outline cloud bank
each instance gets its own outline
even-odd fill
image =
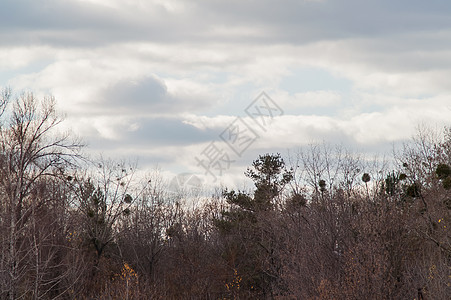
[[[449,124],[451,113],[451,86],[448,81],[451,76],[451,5],[444,1],[359,1],[355,0],[253,1],[234,1],[205,0],[193,1],[45,0],[41,1],[5,0],[0,10],[0,86],[12,86],[16,91],[31,90],[39,94],[53,94],[67,117],[65,125],[86,140],[92,152],[102,152],[112,156],[134,155],[146,164],[157,163],[173,172],[202,172],[194,158],[213,141],[221,142],[219,135],[237,116],[246,119],[244,109],[264,90],[284,111],[284,115],[277,119],[245,155],[237,157],[233,167],[224,176],[232,177],[252,161],[258,153],[279,151],[323,140],[371,150],[389,149],[391,144],[410,138],[417,123],[429,123],[437,127]]]

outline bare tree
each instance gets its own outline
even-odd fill
[[[90,268],[86,277],[86,290],[90,293],[95,293],[101,285],[110,268],[109,263],[121,267],[121,261],[112,261],[113,256],[120,259],[120,249],[117,244],[120,234],[121,225],[132,217],[132,207],[137,198],[141,197],[147,185],[140,186],[136,177],[136,164],[121,162],[101,158],[95,162],[89,162],[84,169],[73,175],[71,182],[71,189],[74,195],[73,202],[74,216],[77,220],[76,229],[80,238],[83,242],[81,246],[84,250]]]
[[[31,220],[35,215],[36,210],[47,204],[48,197],[36,197],[33,193],[45,178],[61,178],[66,169],[74,165],[74,158],[79,156],[80,143],[71,141],[68,134],[58,134],[55,130],[57,126],[62,120],[56,113],[54,97],[47,97],[40,101],[31,93],[24,93],[11,102],[11,92],[7,90],[2,94],[0,111],[6,116],[0,127],[0,185],[2,200],[2,216],[1,221],[4,233],[1,262],[5,271],[1,289],[4,297],[15,299],[27,293],[32,287],[23,284],[23,280],[27,275],[30,266],[26,263],[31,252],[25,247],[30,227],[37,224]],[[35,249],[39,246],[35,242]]]

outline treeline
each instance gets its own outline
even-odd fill
[[[451,186],[451,132],[448,128],[439,134],[424,131],[392,157],[391,164],[367,158],[339,147],[312,145],[284,159],[280,154],[263,154],[244,172],[255,184],[252,191],[223,190],[206,198],[187,193],[171,194],[159,173],[137,176],[135,166],[102,159],[92,163],[82,156],[82,144],[58,130],[59,120],[52,97],[39,101],[31,93],[12,98],[10,90],[3,90],[0,101],[0,299],[448,299],[451,294],[451,236],[450,232]]]

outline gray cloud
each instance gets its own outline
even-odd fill
[[[184,146],[211,141],[218,138],[219,132],[214,129],[200,129],[184,122],[180,119],[159,117],[155,118],[142,118],[130,119],[129,122],[134,124],[133,130],[126,124],[114,124],[114,117],[111,118],[111,127],[121,139],[112,139],[99,137],[96,133],[92,135],[88,139],[88,143],[95,147],[101,146],[105,148],[116,147],[123,147],[127,148],[134,147],[154,147],[166,145],[167,146]]]
[[[175,19],[168,16],[166,11],[158,6],[154,6],[151,11],[144,12],[138,9],[120,10],[105,6],[92,4],[88,2],[48,0],[39,1],[23,0],[16,1],[5,0],[0,11],[0,25],[2,29],[1,37],[11,44],[27,45],[31,43],[48,44],[59,47],[76,46],[94,46],[107,45],[111,43],[149,40],[158,41],[166,40],[172,38],[180,38],[181,36],[174,37],[174,32],[183,33],[186,25],[177,23]],[[191,32],[186,28],[186,33]]]
[[[125,115],[135,115],[139,117],[143,115],[156,115],[189,112],[201,112],[214,104],[212,100],[206,98],[202,95],[193,95],[181,96],[171,95],[168,91],[164,81],[154,77],[148,76],[137,80],[127,79],[123,79],[101,90],[95,102],[90,104],[93,113],[107,113]]]
[[[117,9],[85,2],[48,0],[39,1],[23,0],[4,0],[0,12],[1,38],[11,44],[28,44],[32,43],[49,44],[60,47],[71,45],[88,46],[141,41],[166,42],[206,42],[279,43],[303,44],[315,41],[364,37],[368,35],[383,36],[409,32],[428,31],[432,32],[446,28],[451,28],[451,6],[442,1],[371,1],[349,0],[299,1],[295,0],[280,2],[267,0],[263,1],[205,1],[182,2],[187,8],[180,12],[171,12],[160,5],[150,5],[145,9],[124,4],[124,9]],[[263,34],[241,36],[239,32],[226,36],[210,31],[219,26],[229,28],[240,27],[255,28],[261,30]]]
[[[211,141],[217,138],[219,134],[216,130],[208,129],[199,129],[189,124],[184,123],[183,120],[178,119],[156,118],[150,118],[146,119],[139,119],[135,121],[139,125],[138,129],[131,132],[124,138],[124,142],[129,142],[136,146],[143,145],[151,146],[162,145],[167,145],[171,146],[178,145],[188,145]]]

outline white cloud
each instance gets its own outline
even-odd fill
[[[238,117],[234,116],[228,116],[220,115],[213,117],[202,116],[189,114],[183,116],[184,123],[189,124],[195,127],[203,130],[208,129],[214,129],[223,130]]]
[[[283,90],[279,90],[271,94],[271,97],[277,101],[277,103],[287,111],[290,111],[290,109],[312,107],[330,107],[339,105],[342,97],[339,92],[335,91],[321,90],[317,90],[300,93],[291,94]]]

